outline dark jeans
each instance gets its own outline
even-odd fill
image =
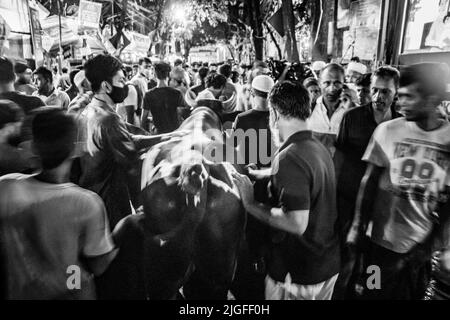
[[[367,282],[363,281],[364,287],[363,299],[372,300],[419,300],[423,299],[428,282],[431,269],[430,262],[417,259],[411,259],[410,253],[402,254],[396,253],[369,241],[367,251],[363,253],[364,259],[364,265],[363,274],[366,280],[372,275],[365,273],[369,266],[379,266],[381,274],[381,287],[379,290],[375,289],[371,290],[366,286]]]

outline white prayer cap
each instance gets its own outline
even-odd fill
[[[85,72],[86,71],[82,70],[75,75],[74,79],[74,83],[76,87],[80,87],[82,83],[86,78]]]
[[[364,64],[352,61],[352,62],[349,63],[347,68],[347,72],[352,71],[357,72],[361,74],[366,74],[367,72],[367,68]]]
[[[316,71],[319,70],[319,71],[323,70],[326,66],[327,64],[323,61],[315,61],[312,65],[312,67],[311,65],[312,70]]]
[[[270,92],[274,85],[274,81],[270,76],[264,75],[258,75],[253,79],[252,84],[252,88],[257,90],[261,92],[268,93]]]

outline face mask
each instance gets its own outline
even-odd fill
[[[112,91],[109,93],[108,94],[109,96],[115,104],[121,103],[125,100],[128,95],[128,86],[120,87],[112,85]]]

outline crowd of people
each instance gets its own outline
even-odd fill
[[[402,67],[382,66],[368,74],[368,67],[356,59],[347,65],[317,61],[310,65],[313,76],[297,82],[273,79],[267,64],[257,60],[250,68],[230,61],[216,64],[196,62],[189,65],[180,59],[173,64],[142,58],[136,66],[127,68],[117,59],[108,55],[98,55],[70,73],[64,68],[60,76],[42,66],[33,71],[25,64],[0,57],[0,289],[4,299],[99,299],[95,280],[104,273],[120,251],[121,221],[131,215],[142,214],[141,183],[141,155],[160,142],[186,134],[177,130],[194,109],[200,106],[210,107],[219,115],[225,132],[254,130],[257,134],[256,149],[245,140],[235,141],[235,147],[243,156],[246,174],[234,173],[232,177],[248,216],[246,240],[242,247],[231,292],[236,299],[297,300],[394,299],[416,300],[424,298],[432,275],[430,268],[432,255],[439,252],[441,269],[450,274],[450,124],[441,105],[447,94],[448,67],[438,63],[425,63]],[[68,266],[80,266],[82,283],[75,289],[67,285]],[[269,160],[263,158],[261,149],[269,150]]]

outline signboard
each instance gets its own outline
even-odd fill
[[[345,59],[351,58],[352,54],[363,60],[373,60],[377,53],[378,44],[378,40],[381,24],[381,14],[382,0],[351,0],[347,1],[340,1],[341,11],[341,21],[338,21],[338,29],[348,25],[349,29],[344,35],[344,42],[343,53]],[[344,15],[344,10],[347,10]]]
[[[131,38],[133,45],[133,49],[134,49],[138,51],[147,52],[150,46],[150,37],[148,36],[146,36],[136,32],[131,32]]]
[[[0,14],[6,21],[11,28],[11,32],[26,33],[30,34],[29,14],[27,0],[0,0]]]
[[[36,9],[32,8],[30,8],[30,13],[32,32],[35,50],[36,49],[41,49],[42,47],[42,31],[39,19],[39,13]]]
[[[79,22],[80,28],[87,28],[98,29],[101,15],[102,8],[102,4],[85,0],[80,0],[78,15]]]

